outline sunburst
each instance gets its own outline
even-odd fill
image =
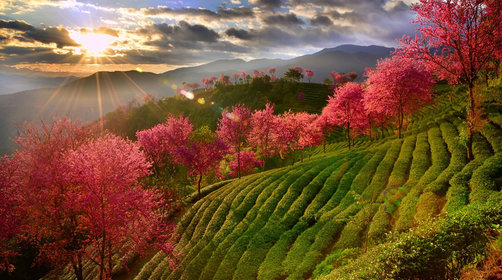
[[[112,44],[116,41],[115,37],[106,34],[92,33],[88,33],[73,32],[71,35],[72,39],[81,45],[80,52],[88,56],[98,57],[102,56],[106,56],[106,50],[110,48]]]

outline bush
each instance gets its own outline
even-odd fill
[[[491,237],[497,234],[496,228],[502,220],[502,207],[498,205],[486,205],[479,207],[469,206],[448,216],[443,220],[425,223],[407,233],[393,234],[384,244],[378,245],[349,264],[334,270],[332,273],[321,279],[414,279],[419,275],[421,279],[457,279],[465,266],[479,260],[486,252],[488,243]]]

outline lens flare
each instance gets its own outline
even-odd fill
[[[138,68],[137,66],[136,71],[141,73],[142,72],[144,71],[139,67]]]
[[[200,104],[205,104],[205,99],[203,98],[198,98],[197,102]]]
[[[239,122],[240,121],[239,117],[232,113],[228,113],[227,111],[226,116],[226,117],[236,122]]]
[[[194,98],[194,94],[191,92],[187,91],[183,89],[183,90],[180,91],[181,94],[187,98],[191,100]]]

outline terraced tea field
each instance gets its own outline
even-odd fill
[[[248,176],[232,181],[196,202],[184,215],[177,230],[179,237],[178,249],[183,255],[177,269],[171,271],[163,253],[156,253],[133,279],[305,279],[311,277],[314,270],[329,254],[351,248],[368,248],[380,243],[388,231],[404,231],[440,214],[457,210],[468,204],[502,201],[500,178],[502,174],[502,129],[496,120],[488,122],[483,131],[474,138],[474,160],[468,162],[465,149],[459,140],[459,132],[462,128],[461,114],[454,109],[461,98],[456,96],[453,107],[444,95],[437,98],[436,105],[426,108],[411,118],[407,131],[402,139],[391,136],[371,141],[367,138],[356,139],[356,148],[348,151],[345,141],[328,145],[326,155],[321,146],[314,150],[312,159],[295,165]]]

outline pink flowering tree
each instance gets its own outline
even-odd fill
[[[69,151],[65,159],[66,168],[62,173],[68,180],[69,185],[75,188],[73,193],[68,193],[70,205],[64,205],[77,210],[76,215],[65,222],[76,225],[79,230],[78,234],[72,238],[81,238],[86,248],[80,252],[99,267],[99,279],[110,279],[114,263],[112,259],[113,255],[129,256],[133,253],[147,253],[153,245],[167,254],[171,267],[175,266],[173,253],[174,245],[169,241],[174,228],[172,225],[165,224],[158,210],[166,203],[159,192],[145,189],[137,181],[150,173],[151,164],[138,145],[130,141],[109,134],[84,144],[74,150]]]
[[[10,170],[2,168],[3,184],[9,184],[3,187],[3,192],[12,193],[11,198],[17,199],[8,203],[16,203],[15,212],[22,213],[23,235],[37,247],[39,251],[36,261],[45,261],[57,267],[63,264],[71,264],[77,279],[82,280],[83,263],[82,259],[87,242],[85,236],[86,229],[82,227],[79,218],[81,210],[75,200],[79,195],[79,188],[70,182],[71,176],[67,175],[68,168],[65,162],[67,153],[97,136],[96,132],[80,123],[72,121],[66,118],[56,119],[51,123],[42,122],[40,126],[28,122],[21,128],[19,136],[14,140],[18,145],[18,149],[11,157],[8,163],[4,162]]]
[[[305,135],[307,125],[315,119],[315,116],[309,114],[305,112],[295,113],[289,111],[284,113],[279,117],[277,119],[277,124],[275,127],[274,135],[275,134],[274,140],[274,144],[278,150],[282,158],[287,154],[291,152],[293,153],[293,159],[292,164],[296,163],[295,162],[295,151],[301,148],[299,141],[301,137]]]
[[[219,165],[224,156],[228,151],[226,144],[214,133],[210,131],[208,127],[203,127],[190,135],[189,140],[183,145],[177,148],[175,152],[177,161],[179,163],[186,167],[189,171],[187,175],[194,178],[198,178],[197,183],[198,197],[201,198],[201,183],[204,176],[213,171],[218,172]]]
[[[0,271],[11,271],[15,268],[11,261],[12,258],[18,255],[13,244],[15,244],[15,237],[22,231],[23,227],[22,217],[25,213],[19,208],[21,198],[17,192],[15,187],[12,183],[15,171],[15,165],[9,157],[5,156],[0,161],[0,224],[2,228],[0,231]]]
[[[298,145],[299,149],[302,149],[302,162],[304,157],[304,151],[307,147],[309,150],[308,154],[310,159],[311,152],[311,148],[320,144],[322,140],[323,136],[321,129],[316,122],[318,115],[312,114],[307,117],[305,121],[306,125],[303,130],[298,141]]]
[[[346,75],[338,73],[339,72],[331,72],[330,75],[332,76],[333,80],[333,84],[334,88],[335,88],[339,87],[343,85],[349,81],[349,79]]]
[[[268,72],[271,76],[275,74],[276,72],[276,68],[274,67],[270,67],[268,70]]]
[[[157,125],[152,128],[139,131],[136,134],[138,142],[143,149],[154,163],[154,166],[157,171],[168,162],[172,162],[173,152],[177,147],[184,145],[188,140],[188,136],[193,132],[193,127],[188,118],[181,115],[177,117],[172,115],[167,118],[166,122]]]
[[[219,121],[217,130],[216,132],[223,141],[232,149],[233,153],[237,153],[238,167],[238,176],[240,179],[240,153],[239,153],[247,142],[247,138],[249,133],[251,129],[251,121],[252,115],[250,109],[241,104],[232,106],[232,111],[230,112],[225,109],[222,113],[222,117]]]
[[[311,80],[311,79],[314,75],[314,71],[306,69],[305,70],[305,75],[307,78],[310,84]]]
[[[362,131],[366,124],[366,114],[363,102],[364,88],[361,84],[349,82],[336,90],[335,95],[329,98],[328,103],[323,112],[328,122],[333,125],[337,125],[345,128],[347,132],[348,146],[350,150],[351,147],[351,131],[356,130]]]
[[[234,84],[237,84],[238,81],[240,76],[241,76],[240,73],[233,73],[232,76],[233,81],[234,79]]]
[[[324,107],[322,111],[321,115],[317,116],[317,117],[313,123],[313,125],[317,128],[315,129],[321,133],[321,137],[319,140],[319,144],[323,144],[323,151],[325,154],[326,150],[327,136],[331,130],[332,131],[335,127],[335,126],[329,123],[328,120],[327,115],[328,115],[327,111],[327,107]]]
[[[247,136],[247,140],[251,147],[255,148],[260,155],[264,159],[269,158],[278,153],[274,146],[274,130],[277,124],[277,118],[274,114],[274,106],[270,104],[266,104],[265,109],[261,110],[257,110],[252,114],[251,119],[251,128]]]
[[[249,75],[244,71],[243,70],[240,74],[241,79],[245,82],[249,82]]]
[[[236,177],[238,176],[239,162],[238,164],[237,158],[240,158],[240,171],[241,175],[246,175],[254,173],[254,168],[259,166],[263,166],[264,162],[263,160],[257,159],[257,154],[253,151],[247,150],[239,151],[240,155],[234,154],[233,157],[234,159],[229,163],[230,173],[231,176]]]
[[[394,57],[381,60],[378,63],[376,69],[369,69],[367,73],[368,79],[367,78],[368,85],[367,89],[368,93],[364,97],[364,106],[369,113],[383,114],[389,117],[395,117],[398,130],[398,137],[401,138],[401,133],[405,117],[424,105],[432,102],[432,92],[431,88],[434,84],[431,73],[421,66],[418,62],[407,59]]]
[[[434,72],[439,78],[448,80],[451,84],[464,83],[468,86],[467,132],[467,150],[469,159],[473,159],[472,148],[472,135],[476,128],[476,97],[474,93],[474,88],[480,72],[487,69],[489,63],[494,60],[500,60],[502,53],[502,1],[492,0],[485,1],[471,0],[421,0],[411,8],[418,14],[414,22],[419,24],[415,37],[404,36],[400,41],[402,45],[402,51],[398,51],[399,55],[419,60],[429,70]]]

